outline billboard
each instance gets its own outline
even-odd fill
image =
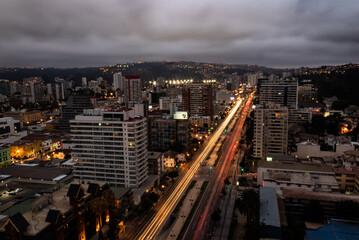
[[[176,119],[183,120],[188,119],[188,112],[184,111],[177,111],[176,113],[175,111],[173,118]]]

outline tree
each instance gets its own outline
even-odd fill
[[[177,141],[176,142],[170,145],[169,148],[169,149],[178,153],[182,153],[183,152],[185,148],[183,144]]]
[[[263,222],[255,221],[250,221],[245,224],[245,234],[244,239],[247,240],[257,240],[262,238],[265,237],[264,231],[265,229],[265,225]]]
[[[225,185],[229,185],[230,183],[229,179],[228,178],[227,176],[226,179],[224,181]]]
[[[90,208],[92,212],[96,215],[97,219],[97,223],[98,223],[100,227],[100,231],[101,231],[102,225],[102,217],[103,211],[104,211],[106,206],[104,201],[103,200],[101,196],[97,197],[90,202]]]
[[[158,201],[159,197],[159,195],[154,192],[151,192],[148,197],[149,197],[150,200],[154,203],[156,203]]]
[[[221,211],[218,207],[211,215],[211,217],[212,221],[217,222],[221,220]]]
[[[173,181],[174,179],[175,178],[179,176],[179,175],[178,171],[171,171],[168,173],[168,177],[170,177]]]
[[[222,196],[226,196],[227,193],[224,186],[221,191],[221,193],[224,195]]]
[[[141,200],[141,208],[146,211],[148,211],[153,205],[153,203],[149,198],[148,194],[147,194],[143,195],[143,196]]]
[[[117,231],[117,226],[116,217],[119,212],[119,210],[117,206],[116,205],[115,199],[115,195],[113,191],[110,189],[106,189],[102,194],[102,198],[108,211],[109,217],[109,226],[108,237],[112,238],[110,239],[114,239],[114,238],[117,234],[116,229]]]
[[[238,202],[238,206],[241,213],[246,215],[247,217],[247,222],[249,222],[253,220],[258,219],[259,215],[259,196],[257,192],[256,193],[253,189],[249,189],[244,191],[241,198]]]

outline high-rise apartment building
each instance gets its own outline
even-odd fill
[[[265,159],[269,154],[287,154],[288,130],[288,107],[283,107],[278,104],[268,103],[257,107],[254,112],[254,157]]]
[[[71,128],[71,134],[73,138],[73,155],[76,162],[74,173],[76,178],[83,180],[108,182],[117,186],[128,187],[139,187],[147,178],[148,173],[147,164],[147,135],[146,118],[135,116],[135,111],[123,108],[119,108],[108,111],[98,110],[84,110],[84,114],[76,116],[74,120],[70,120]]]
[[[87,88],[88,84],[87,79],[86,77],[82,77],[82,88]]]
[[[125,77],[120,73],[115,73],[113,76],[113,89],[118,91],[117,94],[125,104],[126,106],[131,105],[136,102],[141,102],[142,100],[142,82],[140,76],[125,76]]]
[[[289,109],[297,109],[298,105],[298,80],[294,78],[291,79],[287,78],[286,79],[272,80],[266,80],[262,81],[260,87],[259,100],[261,104],[272,102],[276,104],[280,104],[281,106],[285,106]]]
[[[181,143],[186,151],[189,147],[189,141],[190,137],[188,129],[189,129],[189,120],[176,120],[172,118],[172,116],[163,114],[159,111],[160,112],[152,112],[150,115],[149,113],[148,122],[149,149],[156,151],[167,151],[171,145],[177,143]]]
[[[113,76],[113,90],[117,91],[116,90],[118,89],[123,90],[124,76],[122,76],[122,73],[114,73]]]
[[[184,111],[188,111],[190,116],[208,116],[212,117],[213,113],[213,96],[212,98],[213,90],[211,84],[198,83],[194,83],[189,86],[183,88],[182,97],[182,106]]]
[[[82,114],[84,109],[92,109],[93,107],[90,97],[86,96],[76,95],[70,95],[67,100],[66,104],[62,105],[62,110],[61,114],[62,114],[61,118],[59,122],[59,128],[62,129],[69,129],[69,120],[74,119],[76,115],[81,114]]]
[[[140,76],[125,76],[125,80],[124,89],[126,90],[124,94],[125,96],[125,102],[133,102],[142,101],[142,85]]]

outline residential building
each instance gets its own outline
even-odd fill
[[[191,125],[196,127],[209,128],[211,125],[211,120],[210,116],[191,116],[189,119]],[[207,131],[207,130],[208,129],[204,130]]]
[[[41,155],[42,151],[42,141],[40,140],[21,140],[10,145],[10,152],[11,158],[12,158],[16,161],[23,162],[29,160],[30,160]]]
[[[164,156],[163,163],[165,168],[175,168],[175,167],[177,163],[176,157],[178,153],[169,150],[169,151],[166,152],[162,155]]]
[[[211,84],[199,83],[193,83],[183,88],[182,97],[182,107],[184,111],[188,111],[189,116],[210,116],[212,119],[213,113],[213,89]]]
[[[149,151],[148,154],[148,174],[151,175],[161,175],[164,171],[164,157],[163,153],[159,152],[155,152]]]
[[[262,106],[257,106],[254,112],[254,157],[265,159],[267,155],[272,154],[287,154],[288,134],[288,111],[287,107],[282,107],[277,104],[269,103]]]
[[[36,110],[32,111],[26,111],[26,109],[24,109],[20,111],[14,111],[4,112],[3,115],[5,117],[11,117],[16,120],[18,120],[25,124],[28,124],[40,121],[41,119],[41,111]]]
[[[77,115],[74,120],[70,120],[72,140],[73,142],[73,157],[77,163],[74,170],[75,177],[83,180],[98,181],[104,181],[122,187],[138,187],[146,180],[148,172],[147,165],[147,133],[146,118],[135,116],[135,110],[123,108],[118,108],[107,111],[99,110],[84,110],[83,115]]]
[[[104,223],[109,221],[108,208],[105,206],[100,216],[94,213],[90,208],[92,200],[100,196],[109,188],[107,184],[96,182],[79,184],[74,181],[57,190],[52,193],[45,193],[34,199],[31,197],[16,204],[1,214],[2,218],[0,232],[0,239],[19,239],[36,240],[55,239],[78,240],[90,239],[96,235],[100,228],[100,218]]]
[[[229,91],[225,89],[221,89],[216,92],[216,101],[223,102],[230,102],[234,100],[234,93],[231,91]]]
[[[260,104],[264,104],[270,102],[271,102],[285,106],[289,109],[297,109],[298,105],[298,80],[294,78],[286,78],[288,79],[272,80],[274,81],[268,80],[262,82],[260,88],[260,93],[259,98]]]
[[[62,105],[62,114],[61,118],[59,122],[59,128],[62,129],[69,130],[70,125],[68,121],[74,119],[76,115],[83,113],[84,108],[85,109],[93,109],[93,105],[91,101],[90,97],[86,96],[76,95],[70,95],[65,105]]]
[[[5,118],[0,118],[0,138],[7,138],[16,133],[20,131],[21,129],[19,120],[14,120],[14,118],[10,117],[3,117]]]
[[[149,114],[148,123],[149,149],[153,151],[167,151],[173,143],[181,143],[186,151],[189,147],[189,120],[174,120],[171,116],[163,114],[162,112],[153,112]]]
[[[352,167],[348,169],[342,168],[333,168],[335,174],[335,178],[337,181],[340,187],[340,190],[344,192],[354,192],[356,183],[357,175],[359,175],[359,168],[358,166]]]
[[[0,167],[6,165],[10,164],[11,163],[10,150],[9,146],[0,146]]]
[[[299,189],[309,191],[338,192],[339,188],[338,184],[334,177],[334,172],[330,166],[310,163],[292,162],[277,162],[260,160],[258,163],[257,174],[257,184],[266,187],[275,187],[279,195],[284,188]]]

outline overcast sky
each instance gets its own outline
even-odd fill
[[[46,66],[63,67],[96,66],[130,62],[160,60],[182,60],[263,65],[273,67],[287,67],[333,65],[359,61],[359,0],[280,0],[212,0],[70,0],[0,0],[0,66]]]

